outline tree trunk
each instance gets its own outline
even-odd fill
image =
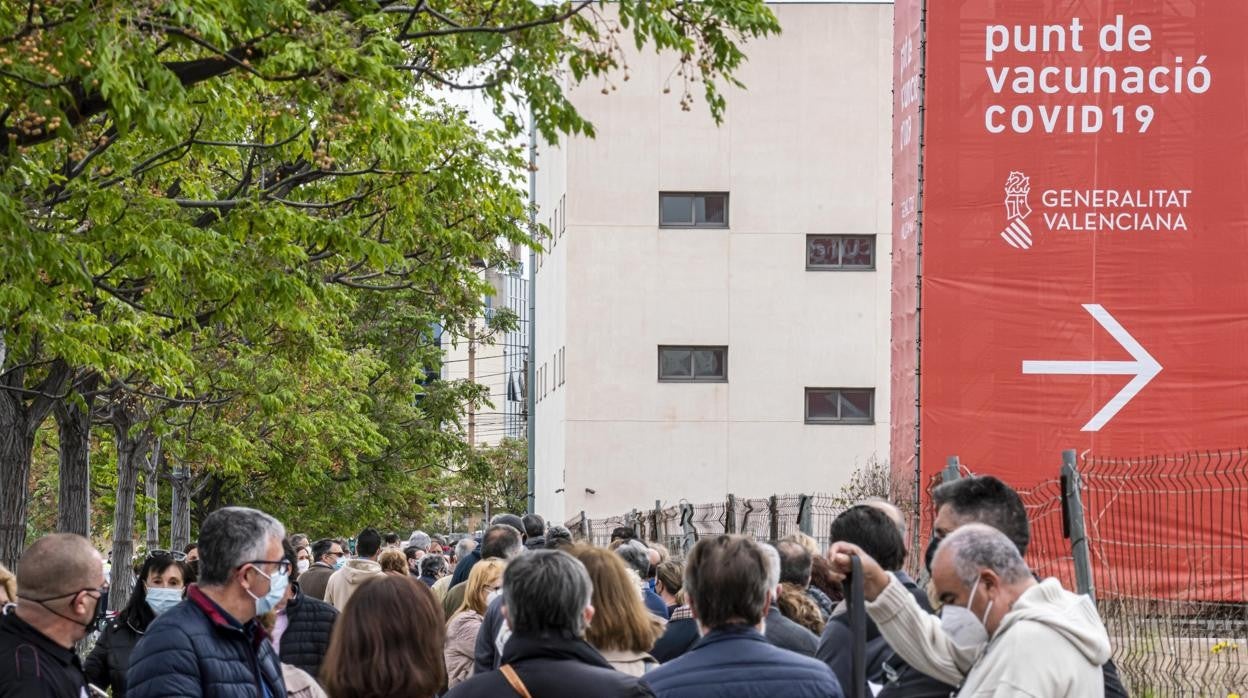
[[[189,544],[191,529],[190,504],[190,476],[189,469],[185,464],[179,463],[173,474],[173,492],[171,502],[171,531],[170,550],[181,551]]]
[[[28,486],[34,444],[37,431],[59,397],[69,376],[69,366],[58,359],[51,363],[45,376],[33,389],[38,395],[28,402],[24,394],[10,388],[26,390],[25,381],[27,370],[23,368],[9,369],[7,373],[0,372],[0,562],[13,571],[25,547],[27,520]]]
[[[24,550],[27,518],[28,485],[34,441],[33,436],[28,437],[25,413],[19,400],[13,399],[11,393],[0,391],[0,560],[9,570],[15,570],[17,561]]]
[[[58,402],[53,412],[58,426],[60,449],[57,531],[78,534],[88,538],[90,534],[90,456],[91,412],[95,398],[93,392],[98,381],[98,376],[87,378],[78,391],[83,395],[83,403],[69,399]]]
[[[132,561],[134,553],[134,526],[136,514],[138,475],[147,454],[150,433],[145,430],[135,432],[134,427],[141,420],[140,416],[121,405],[114,405],[110,421],[113,427],[117,452],[118,482],[114,515],[113,561],[110,598],[110,609],[119,610],[127,603],[135,585],[135,577]]]
[[[144,475],[145,495],[148,501],[145,519],[146,539],[146,546],[148,551],[161,548],[159,529],[160,514],[159,505],[159,476],[161,468],[161,442],[157,440],[152,450],[150,457],[144,459]]]

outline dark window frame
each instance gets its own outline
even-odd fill
[[[808,425],[872,425],[876,423],[875,416],[876,389],[872,387],[805,387],[803,395],[803,401],[804,423]],[[817,393],[836,392],[838,396],[838,415],[840,411],[840,391],[870,392],[870,414],[868,418],[840,418],[812,417],[810,413],[810,396],[812,392]]]
[[[807,234],[805,238],[804,251],[807,271],[829,271],[840,272],[875,271],[878,266],[878,236],[873,233],[868,234]],[[813,238],[835,238],[842,245],[846,239],[871,238],[871,263],[865,266],[861,265],[827,264],[812,264],[810,257],[810,246]],[[843,258],[843,246],[840,253]]]
[[[694,383],[698,384],[717,383],[728,383],[728,345],[659,345],[656,355],[657,363],[656,371],[658,382],[663,383]],[[722,375],[711,377],[699,377],[693,374],[689,377],[671,376],[663,376],[663,351],[722,351],[721,365],[722,369]],[[691,373],[696,369],[691,356]]]
[[[658,199],[658,213],[659,227],[665,229],[728,229],[730,225],[730,193],[726,191],[660,191]],[[694,215],[695,197],[722,196],[724,200],[724,223],[697,222]],[[690,197],[690,223],[672,222],[665,222],[663,218],[663,203],[665,197]]]

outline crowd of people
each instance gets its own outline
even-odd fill
[[[799,533],[768,544],[740,535],[703,536],[682,556],[623,527],[613,531],[608,547],[595,547],[534,515],[496,515],[479,535],[453,540],[415,530],[407,539],[369,527],[350,540],[289,535],[282,523],[254,508],[226,507],[204,518],[197,543],[181,551],[149,551],[136,566],[137,583],[126,607],[107,623],[108,583],[104,561],[88,540],[71,534],[45,535],[23,552],[14,576],[0,566],[0,698],[94,696],[252,698],[428,698],[626,696],[709,697],[972,696],[1092,697],[1127,695],[1112,664],[1109,638],[1092,601],[1035,576],[1023,560],[1031,534],[1019,495],[995,477],[962,478],[934,490],[937,511],[921,584],[902,571],[908,558],[906,520],[891,503],[872,500],[847,509],[832,523],[828,548]],[[847,593],[854,557],[860,562],[860,596]],[[93,634],[96,642],[83,660],[76,649]],[[865,685],[856,684],[855,660],[864,665]],[[860,610],[868,616],[864,627],[850,620]]]

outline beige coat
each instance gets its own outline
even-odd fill
[[[345,566],[332,574],[327,583],[324,601],[336,607],[339,611],[343,611],[349,599],[364,581],[384,574],[379,564],[373,560],[365,559],[354,559],[347,562]]]
[[[910,666],[945,683],[962,684],[958,694],[961,698],[999,696],[1051,698],[1101,698],[1104,694],[1102,665],[1111,657],[1109,637],[1091,600],[1067,591],[1053,577],[1028,589],[1016,600],[985,648],[961,647],[944,633],[939,618],[923,611],[914,598],[893,578],[874,602],[867,603],[867,610],[888,643]]]
[[[282,664],[283,679],[286,686],[287,698],[327,698],[326,694],[312,677],[302,670],[287,664]]]
[[[484,616],[470,609],[454,616],[447,624],[447,639],[444,649],[444,655],[448,679],[448,688],[451,688],[471,677],[473,672],[476,641]]]
[[[599,650],[600,653],[608,662],[616,670],[634,677],[641,677],[647,672],[659,666],[659,662],[653,657],[647,653],[642,652],[615,650]]]

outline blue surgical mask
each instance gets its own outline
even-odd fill
[[[148,605],[157,616],[172,608],[182,601],[183,597],[183,590],[179,588],[167,588],[147,588],[145,597]]]
[[[334,565],[334,569],[337,570],[341,569],[347,564],[347,559],[345,555],[338,558]]]
[[[280,573],[276,573],[270,576],[266,574],[258,568],[255,568],[256,572],[270,580],[270,589],[264,597],[257,597],[248,590],[247,592],[255,601],[257,615],[262,615],[271,611],[281,602],[287,588],[289,580],[288,575]]]

